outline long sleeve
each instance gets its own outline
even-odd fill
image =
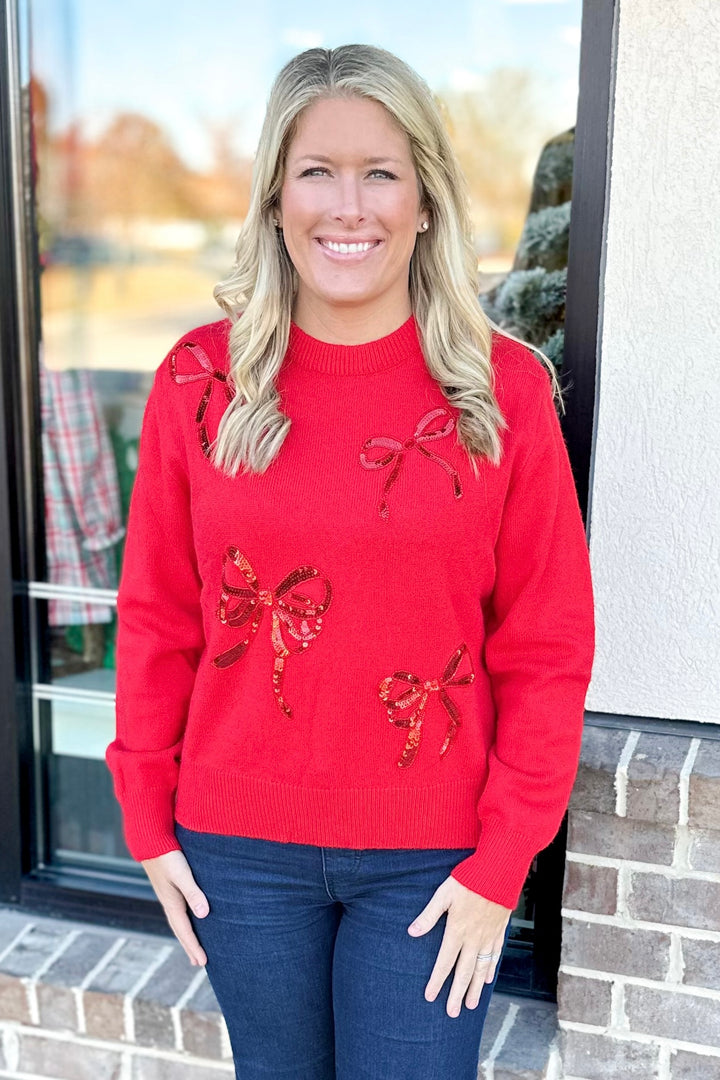
[[[155,857],[179,846],[174,833],[174,800],[187,711],[204,642],[200,597],[201,586],[193,539],[185,449],[167,359],[157,370],[144,415],[139,445],[139,461],[129,509],[126,541],[118,595],[116,737],[106,750],[106,761],[113,775],[115,792],[122,808],[126,843],[135,860]]]
[[[516,908],[533,857],[551,842],[560,827],[577,771],[583,725],[584,705],[594,654],[594,612],[588,548],[568,456],[546,374],[541,370],[525,382],[523,397],[529,413],[537,416],[518,431],[517,445],[495,548],[496,578],[486,617],[485,664],[490,678],[497,719],[495,741],[489,753],[489,776],[476,808],[482,829],[476,851],[454,868],[451,875],[467,887],[504,906]]]

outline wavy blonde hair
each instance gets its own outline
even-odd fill
[[[418,236],[409,267],[410,300],[428,370],[449,402],[459,409],[457,436],[478,476],[476,454],[498,464],[502,451],[501,430],[507,426],[494,395],[491,355],[493,329],[512,339],[486,316],[479,302],[477,259],[472,242],[467,187],[448,136],[440,107],[427,84],[411,67],[390,52],[371,45],[350,44],[331,49],[311,48],[297,55],[281,69],[272,86],[255,159],[248,212],[237,241],[235,263],[230,275],[214,288],[215,299],[231,321],[229,381],[236,393],[224,412],[211,453],[214,464],[232,477],[240,470],[263,472],[276,457],[292,422],[279,408],[280,398],[275,383],[287,349],[293,303],[299,279],[272,216],[279,203],[287,156],[301,113],[320,98],[358,96],[379,102],[407,135],[419,185],[421,204],[428,212],[431,228]],[[561,391],[552,361],[535,346],[513,337],[537,353],[549,369],[555,395],[562,405]]]

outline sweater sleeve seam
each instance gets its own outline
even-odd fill
[[[538,394],[534,403],[535,407],[534,423],[532,425],[532,435],[528,434],[527,449],[522,462],[513,477],[511,473],[510,486],[512,488],[521,481],[530,466],[533,454],[538,450],[538,440],[537,436],[540,426],[540,420],[543,407],[543,393],[547,393],[548,388],[546,380],[542,386],[542,392]],[[515,451],[515,458],[520,448],[516,446]]]

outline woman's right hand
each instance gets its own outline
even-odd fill
[[[209,905],[207,899],[196,883],[183,851],[173,850],[160,856],[141,861],[157,897],[163,908],[168,922],[175,936],[193,964],[202,966],[207,963],[207,957],[194,932],[187,911],[188,905],[196,917],[203,918],[209,913]]]

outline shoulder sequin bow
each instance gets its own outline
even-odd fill
[[[411,765],[415,759],[420,746],[424,711],[430,692],[437,692],[441,702],[448,714],[449,721],[444,741],[439,753],[442,757],[447,751],[461,723],[460,709],[448,692],[449,687],[470,685],[474,679],[474,672],[470,670],[461,675],[455,675],[465,657],[470,666],[470,658],[466,644],[462,643],[452,655],[440,677],[424,681],[417,675],[404,671],[397,671],[382,680],[378,688],[379,696],[386,705],[389,721],[399,727],[410,729],[404,750],[397,763],[400,768]],[[410,685],[395,695],[390,695],[393,681]],[[413,710],[408,714],[407,709]]]
[[[265,607],[270,607],[272,619],[271,638],[275,656],[273,671],[273,687],[277,705],[288,717],[292,718],[292,711],[282,697],[282,677],[286,659],[292,654],[304,651],[319,634],[322,627],[322,617],[330,605],[332,594],[330,582],[313,566],[299,566],[288,574],[274,590],[260,588],[257,577],[248,559],[236,546],[227,548],[223,558],[222,589],[217,615],[221,622],[234,629],[250,622],[249,634],[240,642],[213,659],[213,664],[219,668],[227,668],[242,657],[260,624]]]
[[[216,368],[203,348],[195,343],[187,341],[182,343],[170,356],[170,373],[173,380],[179,385],[205,380],[205,385],[197,409],[195,419],[198,429],[198,434],[201,447],[206,457],[210,456],[210,443],[206,422],[206,414],[215,384],[220,383],[229,402],[234,395],[228,383],[226,373]]]
[[[392,463],[392,469],[385,482],[383,490],[383,496],[378,508],[380,517],[387,521],[389,514],[389,509],[386,496],[398,476],[407,451],[414,448],[441,466],[451,477],[455,499],[462,497],[462,489],[459,475],[450,463],[427,448],[425,443],[447,437],[455,427],[455,418],[449,410],[443,407],[438,407],[428,412],[420,419],[412,436],[403,442],[390,436],[373,436],[364,443],[360,455],[361,464],[368,469],[381,469]],[[441,427],[428,428],[440,417],[446,418]],[[366,454],[371,449],[377,456]]]

